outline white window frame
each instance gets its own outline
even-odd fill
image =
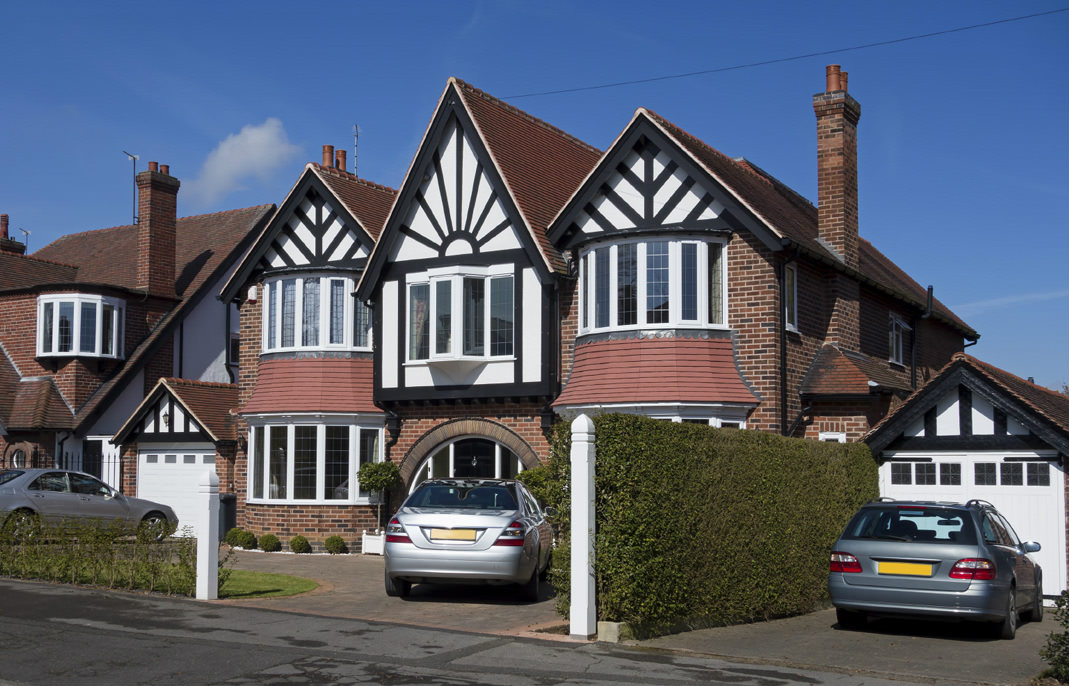
[[[624,240],[591,244],[581,251],[579,259],[579,301],[580,305],[579,334],[596,332],[661,328],[728,328],[727,250],[725,242],[701,237],[654,237],[638,240]],[[669,314],[667,322],[647,323],[647,245],[652,242],[667,242],[669,250]],[[627,244],[636,245],[636,324],[619,324],[618,289],[618,247]],[[695,319],[683,319],[682,297],[683,249],[684,244],[697,245],[696,282],[697,298]],[[597,268],[595,254],[600,249],[609,249],[609,305],[608,326],[597,326],[596,294]],[[710,320],[709,314],[711,285],[709,275],[710,245],[719,248],[720,313],[719,322]]]
[[[122,359],[124,355],[123,341],[125,325],[126,302],[122,299],[100,295],[75,293],[49,294],[39,296],[37,306],[37,322],[36,353],[38,357],[95,357],[109,359]],[[82,351],[81,346],[82,312],[83,305],[91,305],[95,307],[95,316],[94,349]],[[71,303],[73,308],[70,351],[59,351],[60,321],[60,307],[62,303]],[[103,354],[103,315],[105,306],[111,306],[114,314],[111,336],[112,353]],[[46,327],[45,317],[46,305],[52,305],[51,349],[46,351],[44,343]]]
[[[324,351],[353,350],[370,351],[372,343],[371,319],[369,311],[365,345],[357,345],[355,325],[357,302],[352,295],[355,287],[355,282],[352,276],[333,273],[315,273],[285,274],[270,276],[264,281],[262,303],[262,353],[270,353],[303,350],[317,350]],[[303,327],[305,280],[319,279],[318,342],[313,345],[303,345]],[[330,298],[332,281],[343,281],[343,305],[342,343],[330,343],[331,324]],[[283,281],[293,280],[295,290],[293,336],[293,345],[283,346],[283,319],[281,306]]]
[[[406,318],[404,349],[406,364],[422,364],[463,360],[483,360],[506,361],[515,359],[517,347],[516,332],[517,323],[515,290],[516,278],[513,264],[484,266],[454,266],[430,269],[424,272],[412,273],[406,276],[405,306]],[[513,320],[511,353],[492,355],[492,302],[493,280],[511,278],[511,291]],[[465,279],[482,279],[485,284],[482,322],[483,328],[483,355],[464,354],[464,283]],[[428,354],[426,358],[412,356],[412,344],[413,324],[411,320],[413,287],[426,286],[428,290],[427,334],[428,340]],[[449,350],[437,351],[438,323],[438,284],[450,283],[450,321]]]
[[[284,503],[335,506],[358,504],[367,504],[375,502],[373,495],[360,490],[358,474],[360,463],[363,432],[373,432],[376,436],[376,453],[372,461],[380,462],[384,460],[384,433],[382,424],[356,420],[351,416],[313,415],[309,416],[269,417],[249,418],[246,501],[250,503]],[[340,426],[349,428],[349,445],[348,498],[328,499],[324,497],[326,470],[326,430],[327,426],[336,427]],[[310,499],[293,497],[295,478],[296,427],[316,427],[316,472],[315,497]],[[286,451],[287,463],[285,489],[286,497],[271,497],[271,479],[270,456],[266,445],[259,457],[256,448],[262,434],[265,438],[265,443],[270,444],[270,432],[273,427],[285,428],[286,432]],[[257,491],[255,482],[257,458],[263,460],[261,491],[263,495],[259,498],[254,495]]]
[[[797,283],[798,275],[797,266],[794,264],[786,264],[784,270],[784,320],[787,331],[798,332]]]
[[[905,365],[904,359],[905,341],[906,333],[912,330],[902,317],[892,313],[889,316],[889,361],[894,364]]]

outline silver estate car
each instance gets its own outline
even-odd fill
[[[988,502],[973,499],[966,503],[899,501],[884,498],[864,505],[853,517],[831,552],[828,585],[840,627],[860,627],[868,616],[909,616],[991,622],[1001,638],[1013,639],[1023,609],[1026,618],[1039,622],[1043,617],[1042,570],[1027,554],[1041,550],[1038,542],[1021,542],[1007,520]]]
[[[0,472],[0,525],[19,535],[29,533],[41,522],[56,523],[66,520],[82,519],[105,524],[120,519],[131,526],[140,526],[152,539],[161,540],[176,529],[178,521],[173,509],[163,504],[122,495],[93,476],[75,471],[56,469],[7,469]]]
[[[459,583],[520,584],[525,600],[538,600],[540,580],[548,567],[554,533],[541,507],[522,482],[506,479],[451,478],[425,480],[408,497],[390,521],[385,536],[385,591],[390,596],[407,596],[413,583]],[[550,517],[554,512],[547,508]]]

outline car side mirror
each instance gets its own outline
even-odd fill
[[[551,519],[557,517],[559,513],[557,509],[551,506],[546,506],[548,507],[543,508],[543,512],[546,518],[550,518]]]
[[[1033,553],[1041,551],[1041,544],[1035,541],[1028,541],[1021,544],[1020,549],[1025,553]]]

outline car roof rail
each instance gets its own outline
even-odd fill
[[[891,497],[885,496],[881,496],[876,498],[869,501],[871,503],[895,502],[898,500]]]
[[[985,500],[979,499],[970,499],[966,504],[967,507],[978,506],[982,507],[985,506],[994,509],[995,507],[993,504]]]

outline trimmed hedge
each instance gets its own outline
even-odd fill
[[[595,578],[599,620],[625,622],[646,635],[693,627],[738,623],[809,612],[826,601],[827,556],[833,542],[859,506],[878,495],[877,466],[865,444],[839,444],[787,438],[765,432],[716,429],[700,425],[667,422],[629,415],[604,415],[596,418],[596,509]],[[556,428],[549,464],[524,479],[534,487],[536,496],[559,509],[560,534],[550,578],[558,593],[558,611],[568,614],[570,505],[566,488],[570,467],[570,425],[561,422]]]

